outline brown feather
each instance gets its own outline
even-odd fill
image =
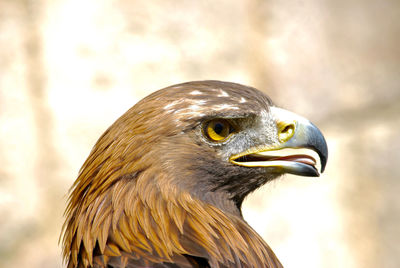
[[[189,114],[188,119],[166,120],[172,114],[159,108],[177,99],[172,95],[163,96],[161,92],[148,97],[133,107],[113,124],[99,139],[81,169],[79,175],[72,188],[66,212],[66,221],[63,227],[63,254],[69,267],[106,267],[106,265],[118,265],[122,267],[171,263],[179,263],[183,267],[194,267],[206,259],[212,267],[281,267],[274,253],[255,231],[243,220],[240,214],[231,213],[200,199],[185,187],[181,187],[182,182],[171,176],[171,165],[180,165],[176,163],[162,162],[160,156],[167,157],[163,151],[184,124],[182,120],[188,120],[194,116]],[[184,152],[189,148],[197,148],[197,144],[185,145],[188,140],[184,139],[181,147]],[[199,84],[194,88],[204,89],[210,85],[206,84]],[[182,114],[188,111],[182,106]],[[198,148],[198,155],[202,153],[202,149]]]

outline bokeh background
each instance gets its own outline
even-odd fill
[[[244,205],[244,217],[265,238],[286,267],[329,268],[343,267],[370,268],[375,267],[400,268],[400,138],[400,0],[294,0],[290,1],[270,0],[153,0],[149,1],[129,0],[0,0],[0,267],[63,267],[58,239],[62,224],[67,192],[95,141],[110,124],[141,98],[158,89],[172,84],[193,80],[213,79],[237,82],[256,87],[266,92],[278,105],[304,115],[320,127],[328,142],[330,154],[326,171],[320,178],[304,178],[289,175],[267,185],[249,197]]]

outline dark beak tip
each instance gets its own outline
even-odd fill
[[[325,171],[326,161],[321,165],[321,174]]]
[[[320,130],[313,124],[311,122],[312,128],[311,126],[311,131],[310,140],[311,146],[318,154],[320,158],[321,166],[321,172],[322,174],[325,170],[326,164],[327,164],[328,154],[328,149],[326,141],[324,136]]]
[[[319,152],[321,164],[321,172],[322,174],[325,170],[325,169],[327,162],[328,154],[328,150],[327,145],[324,138],[323,137],[324,144],[323,149]]]

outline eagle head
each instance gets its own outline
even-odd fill
[[[280,263],[267,245],[242,218],[241,206],[246,195],[266,183],[286,173],[304,176],[319,176],[325,167],[327,159],[327,146],[323,136],[317,127],[304,118],[275,106],[265,94],[253,88],[233,83],[214,81],[200,81],[180,84],[164,88],[142,99],[110,126],[97,142],[84,164],[72,189],[66,213],[67,218],[64,228],[64,255],[70,267],[112,266],[117,267],[176,267],[167,265],[173,264],[183,267],[280,267]]]

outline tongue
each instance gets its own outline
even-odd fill
[[[297,162],[309,165],[315,166],[316,164],[316,160],[313,158],[307,155],[289,155],[291,156],[279,157],[275,158],[272,160],[277,160],[290,161]]]

